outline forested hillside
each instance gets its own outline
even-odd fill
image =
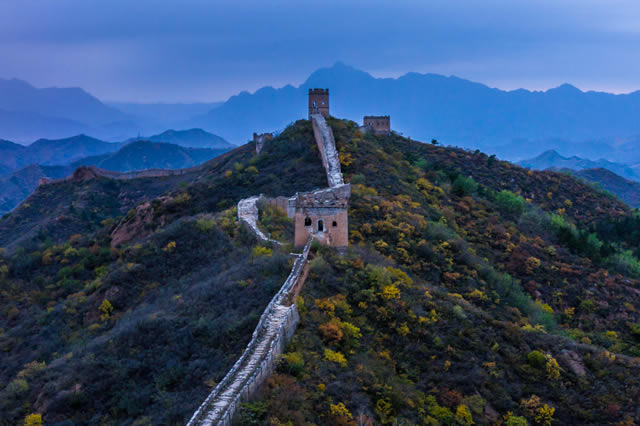
[[[238,424],[356,424],[358,419],[377,424],[481,424],[503,421],[507,424],[599,424],[634,419],[639,394],[640,310],[640,216],[618,199],[566,174],[526,170],[482,153],[418,143],[398,136],[363,135],[354,122],[331,119],[345,179],[354,187],[349,210],[350,247],[342,256],[329,248],[313,247],[309,276],[298,301],[302,321],[287,352],[257,401],[246,404],[237,419]],[[46,423],[183,424],[242,351],[265,305],[288,273],[290,245],[281,249],[261,245],[235,221],[235,204],[242,198],[259,194],[278,196],[327,186],[309,121],[301,120],[287,128],[257,156],[251,143],[212,160],[194,175],[121,181],[79,174],[71,181],[41,186],[29,199],[0,222],[0,346],[0,424],[16,424],[32,413],[41,413]],[[263,210],[260,225],[278,239],[290,235],[290,222],[271,208]]]

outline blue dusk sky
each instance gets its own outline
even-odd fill
[[[317,2],[294,0],[119,0],[99,1],[77,0],[4,0],[0,2],[0,78],[21,78],[39,87],[82,87],[103,100],[147,102],[218,101],[245,89],[251,91],[267,85],[301,84],[313,70],[340,61],[382,77],[396,77],[410,71],[451,74],[505,89],[545,89],[569,82],[584,90],[627,92],[640,89],[640,0],[368,0],[364,1],[328,0]]]

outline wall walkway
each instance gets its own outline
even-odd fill
[[[238,220],[248,225],[256,235],[259,238],[264,241],[270,242],[278,245],[282,244],[278,241],[267,237],[259,228],[257,224],[258,220],[258,211],[257,202],[263,197],[259,196],[256,196],[241,200],[238,204]]]
[[[343,176],[341,170],[339,156],[336,147],[333,133],[327,122],[322,114],[312,114],[311,117],[316,142],[320,151],[323,164],[326,172],[329,185],[331,187],[339,186],[344,184]]]
[[[231,425],[233,417],[241,403],[251,398],[274,369],[278,356],[283,353],[286,344],[295,331],[299,320],[299,313],[293,300],[295,291],[299,291],[302,274],[308,257],[313,237],[309,237],[301,255],[297,253],[293,267],[286,281],[271,301],[263,313],[249,343],[241,356],[223,379],[208,396],[188,422],[187,426],[204,425]],[[341,172],[339,156],[335,144],[333,133],[322,114],[311,114],[314,134],[321,156],[330,188],[344,186],[343,176]],[[263,196],[255,196],[239,201],[238,206],[238,220],[248,226],[261,240],[281,244],[277,241],[269,238],[258,228],[258,210],[257,203]],[[289,199],[284,199],[286,203],[289,212]],[[324,189],[315,192],[323,193]]]
[[[251,398],[274,369],[278,356],[283,353],[286,344],[295,331],[299,318],[297,307],[290,300],[292,291],[297,285],[308,257],[312,240],[310,238],[302,253],[295,256],[296,260],[290,274],[284,284],[268,305],[261,317],[250,342],[241,356],[224,378],[210,394],[188,422],[188,426],[197,425],[231,425],[233,416],[241,403]]]

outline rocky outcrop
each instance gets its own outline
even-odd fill
[[[124,244],[135,239],[143,237],[149,234],[154,220],[154,209],[151,202],[147,201],[137,206],[134,212],[121,220],[111,234],[111,246],[114,247]],[[157,199],[160,203],[165,203],[170,200],[170,197],[164,196]],[[157,221],[159,226],[164,226],[164,216]]]
[[[561,353],[560,357],[561,363],[578,376],[585,376],[586,372],[583,362],[580,356],[576,351],[564,349]]]
[[[88,167],[84,166],[76,169],[71,176],[66,179],[68,181],[75,182],[79,182],[94,179],[99,175],[95,167]]]

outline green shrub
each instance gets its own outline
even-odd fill
[[[503,190],[496,196],[496,203],[500,209],[508,213],[516,216],[520,216],[523,212],[525,207],[525,200],[521,197],[507,190]]]
[[[626,250],[613,256],[611,262],[613,267],[616,271],[629,276],[636,278],[640,278],[640,262],[633,254],[630,250]]]
[[[460,175],[455,180],[453,183],[452,188],[453,193],[459,196],[466,196],[476,192],[478,188],[478,184],[473,178]]]
[[[544,354],[537,350],[534,350],[528,353],[527,357],[528,363],[535,368],[540,368],[544,366],[546,362],[546,359]]]
[[[25,379],[15,379],[9,383],[6,388],[6,392],[9,397],[16,397],[25,393],[29,390],[29,386]]]

